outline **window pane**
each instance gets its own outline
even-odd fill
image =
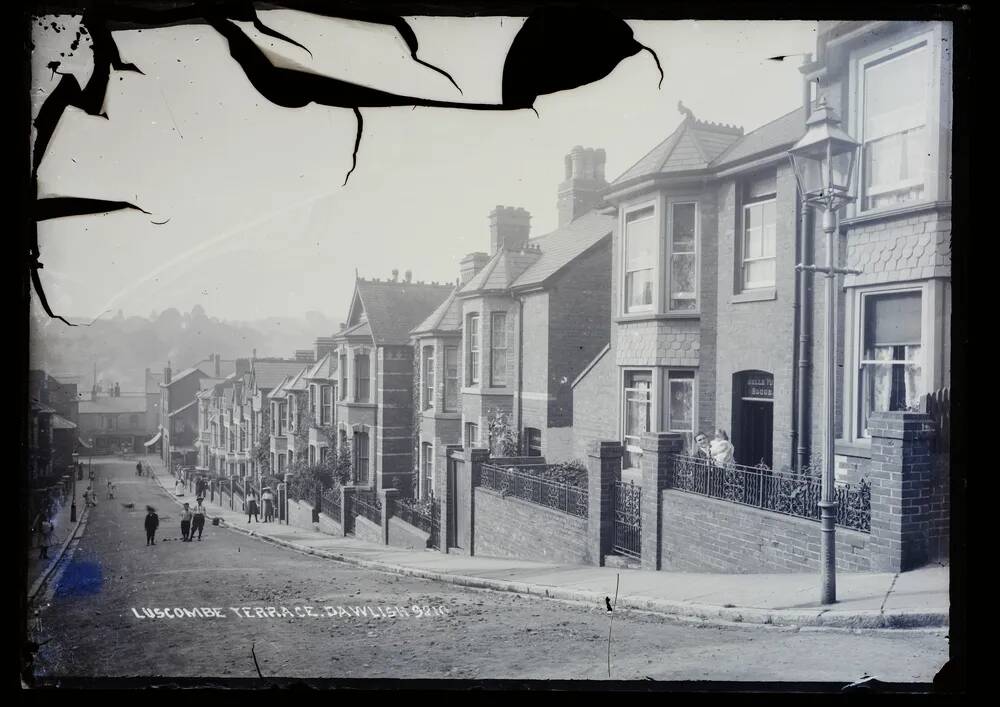
[[[457,409],[458,394],[458,352],[457,347],[446,347],[445,352],[445,373],[446,377],[445,398],[445,409],[449,411],[453,411]]]
[[[675,204],[673,208],[672,231],[672,252],[695,252],[695,233],[696,205],[691,203]]]
[[[926,162],[928,134],[925,127],[928,101],[927,46],[922,45],[886,60],[867,66],[864,71],[863,167],[864,200],[863,209],[878,208],[921,198],[923,194],[923,170]]]
[[[696,256],[692,254],[676,254],[672,255],[671,282],[671,295],[670,310],[688,310],[696,308]]]
[[[691,431],[693,427],[694,392],[693,378],[680,378],[671,372],[668,388],[669,396],[667,429],[674,431]]]
[[[648,208],[627,216],[625,240],[625,307],[627,312],[634,308],[652,305],[652,281],[656,247],[656,220],[653,216],[653,208]]]
[[[646,269],[626,274],[626,310],[652,304],[652,269]]]
[[[921,344],[921,292],[907,292],[881,295],[869,295],[864,298],[865,316],[865,327],[864,356],[866,360],[876,358],[874,352],[877,347]]]

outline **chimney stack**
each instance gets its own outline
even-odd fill
[[[164,369],[163,374],[163,383],[168,385],[171,381],[171,375],[172,373],[169,359],[167,365]]]
[[[502,248],[509,250],[519,250],[528,239],[530,230],[530,213],[523,208],[498,205],[490,214],[491,253],[495,253]]]
[[[608,185],[605,178],[605,170],[606,154],[604,149],[584,148],[578,145],[573,148],[565,158],[565,181],[559,185],[557,204],[559,215],[559,227],[564,226],[593,209],[602,201],[602,194]]]
[[[399,271],[398,269],[393,269],[392,272],[392,279],[393,283],[398,281]]]
[[[221,378],[221,356],[217,352],[214,356],[214,370],[216,378]]]
[[[463,285],[470,281],[485,265],[489,260],[489,255],[483,252],[475,252],[466,255],[460,262],[460,281]]]
[[[412,280],[412,271],[410,270],[406,270],[404,274],[404,281],[409,284]]]

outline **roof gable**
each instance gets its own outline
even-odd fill
[[[461,331],[461,304],[456,295],[460,288],[456,287],[441,304],[423,321],[411,330],[411,334],[427,333],[435,331]]]
[[[447,298],[453,286],[433,283],[367,280],[359,279],[356,284],[356,293],[364,309],[371,332],[373,342],[377,345],[409,345],[409,331],[423,320]]]

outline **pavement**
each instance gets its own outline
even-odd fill
[[[47,555],[47,559],[40,558],[37,540],[33,535],[29,553],[27,579],[28,583],[28,595],[29,601],[33,600],[38,591],[55,568],[72,540],[84,526],[89,510],[83,500],[82,495],[89,482],[86,478],[77,482],[77,519],[72,521],[72,498],[68,497],[59,506],[51,520],[53,524],[53,533]],[[104,499],[99,498],[98,502]]]
[[[818,599],[820,587],[817,573],[735,574],[654,571],[548,563],[397,548],[278,523],[246,523],[245,513],[205,501],[212,518],[218,517],[226,527],[276,545],[352,565],[463,586],[546,597],[566,601],[602,604],[605,597],[613,597],[616,607],[699,620],[716,622],[851,629],[904,629],[948,627],[949,616],[949,567],[930,566],[902,573],[837,573],[837,603],[823,606]],[[171,493],[174,479],[155,458],[147,458],[158,484]],[[192,498],[179,499],[169,494],[179,504]]]

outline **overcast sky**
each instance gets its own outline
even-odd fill
[[[415,280],[453,281],[463,254],[489,248],[488,213],[497,204],[525,207],[532,214],[532,235],[546,234],[557,226],[556,189],[563,176],[563,156],[575,145],[605,148],[609,182],[633,164],[679,125],[678,99],[703,120],[742,125],[748,132],[801,104],[800,56],[776,63],[767,57],[814,51],[815,22],[631,22],[637,40],[657,50],[665,75],[662,87],[652,58],[645,52],[623,61],[608,77],[590,86],[539,98],[533,112],[488,112],[419,108],[363,109],[365,126],[356,169],[344,187],[355,135],[353,112],[315,105],[289,110],[269,104],[252,88],[220,36],[204,25],[114,33],[124,61],[135,63],[146,75],[112,72],[106,105],[109,121],[71,109],[64,114],[40,169],[40,195],[68,195],[131,201],[154,215],[128,212],[53,220],[39,224],[43,283],[52,308],[80,321],[122,309],[126,315],[202,305],[211,316],[243,320],[266,316],[297,316],[314,309],[336,318],[346,313],[356,268],[363,277],[389,277],[392,269],[412,270]],[[465,92],[463,97],[442,76],[411,61],[404,44],[390,28],[279,11],[260,13],[266,23],[310,48],[313,55],[242,28],[279,60],[395,93],[453,100],[499,102],[504,56],[523,20],[508,18],[407,18],[419,38],[421,58],[449,71]],[[65,32],[35,31],[33,103],[35,111],[59,80],[44,66],[55,58],[84,83],[91,73],[89,43],[68,57],[79,20],[60,16]]]

